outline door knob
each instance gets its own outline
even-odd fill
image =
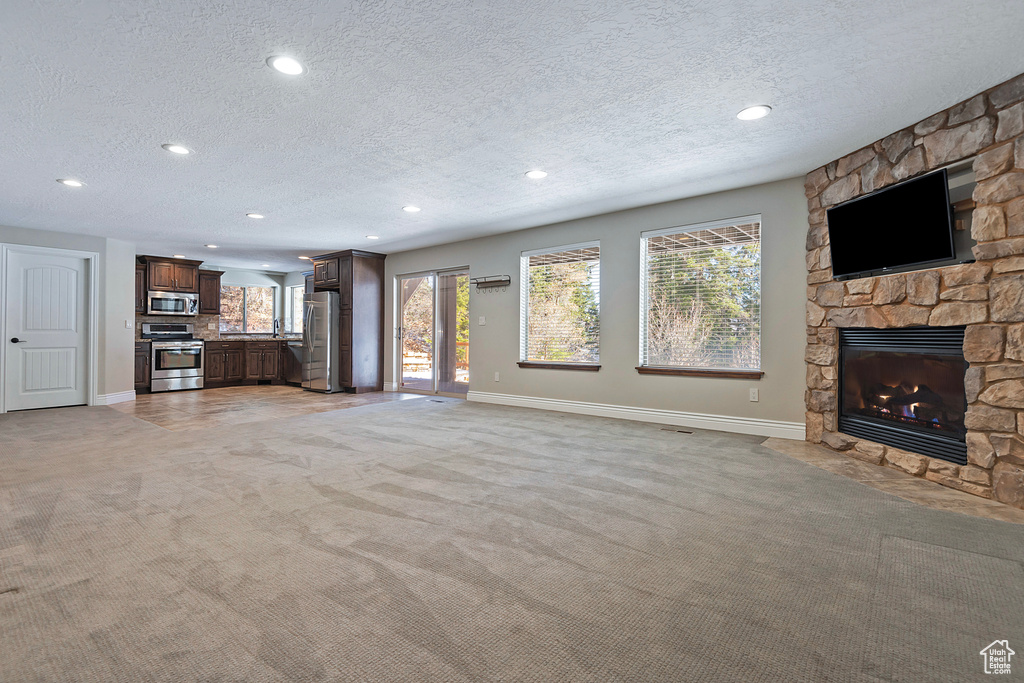
[[[20,339],[16,337],[12,337],[10,341],[15,344],[20,343],[25,343],[28,341],[26,340]]]

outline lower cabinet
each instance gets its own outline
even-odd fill
[[[281,342],[274,341],[272,342],[246,342],[246,359],[245,378],[251,380],[277,380],[280,376],[280,366]]]
[[[151,384],[151,369],[150,344],[143,342],[136,342],[135,347],[134,370],[134,383],[136,392],[144,392],[149,391]]]
[[[204,383],[206,387],[218,387],[248,384],[254,384],[258,381],[269,380],[275,383],[283,383],[281,371],[282,365],[282,352],[285,348],[285,342],[275,340],[271,341],[208,341],[205,345],[205,360]]]
[[[205,346],[206,355],[205,362],[204,385],[209,386],[220,386],[240,383],[245,379],[244,362],[245,342],[225,341],[227,342],[207,342]]]

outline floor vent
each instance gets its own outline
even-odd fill
[[[667,428],[661,428],[661,431],[667,431],[685,434],[693,434],[693,432],[688,430],[681,429]]]

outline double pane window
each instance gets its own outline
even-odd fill
[[[641,241],[641,364],[646,366],[754,370],[760,369],[760,332],[761,310],[760,273],[760,215],[643,233]]]
[[[600,246],[598,241],[555,249],[524,252],[521,257],[521,360],[575,363],[599,363],[600,301]]]
[[[272,333],[274,321],[274,287],[221,285],[220,333]]]

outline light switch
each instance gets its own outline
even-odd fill
[[[478,321],[478,325],[481,326],[485,326],[486,322],[486,320],[485,316],[479,316]]]
[[[134,323],[134,321],[127,319],[125,321],[125,329],[133,329]]]
[[[751,388],[749,391],[749,400],[752,402],[759,402],[759,390],[756,388]]]
[[[499,382],[500,381],[500,377],[499,372],[495,372],[494,375],[494,380],[495,382]]]

